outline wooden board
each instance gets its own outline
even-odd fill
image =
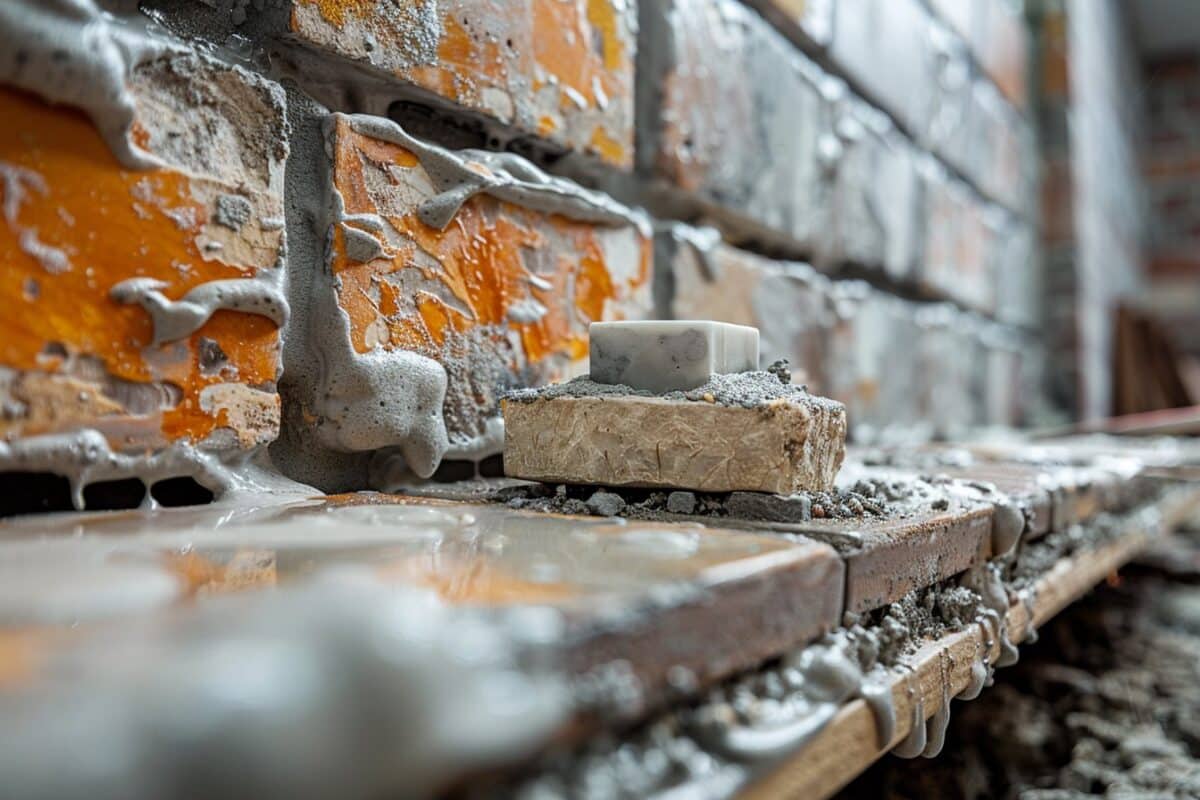
[[[979,625],[928,643],[905,661],[913,670],[896,678],[892,686],[896,715],[895,733],[886,746],[878,742],[874,716],[865,702],[859,699],[846,705],[822,732],[800,752],[741,792],[741,800],[772,800],[785,797],[814,800],[832,796],[906,737],[913,726],[913,702],[921,696],[926,719],[939,708],[945,684],[953,698],[969,684],[971,665],[984,646],[984,635]],[[1039,627],[1127,562],[1154,537],[1150,532],[1134,531],[1119,540],[1059,561],[1053,569],[1038,581],[1036,601],[1032,604],[1032,626]],[[1010,607],[1006,618],[1013,642],[1024,640],[1030,628],[1030,610],[1019,601]],[[989,656],[997,657],[999,646],[996,642]]]

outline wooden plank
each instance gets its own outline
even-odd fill
[[[913,703],[919,696],[923,702],[923,720],[931,717],[941,704],[945,685],[951,698],[963,690],[970,682],[970,667],[985,647],[985,635],[980,625],[929,642],[904,662],[913,670],[897,676],[891,684],[897,719],[893,736],[885,747],[878,741],[874,716],[865,702],[857,699],[843,707],[827,727],[804,749],[740,793],[741,800],[763,800],[790,797],[814,800],[830,797],[907,737],[914,723]],[[1039,627],[1127,562],[1155,536],[1151,531],[1134,530],[1117,541],[1061,560],[1037,582],[1037,596],[1032,605],[1032,626]],[[1018,600],[1007,612],[1008,631],[1014,643],[1024,639],[1030,628],[1030,609]],[[999,643],[993,643],[990,658],[998,656]]]
[[[899,600],[907,593],[953,576],[991,557],[992,508],[986,504],[965,508],[952,508],[943,512],[921,512],[901,518],[872,518],[841,520],[817,520],[789,525],[787,529],[838,546],[846,565],[846,612],[862,613]],[[846,542],[857,542],[849,548]]]
[[[57,595],[47,589],[34,596],[0,592],[0,636],[19,625],[51,631],[76,618],[89,624],[121,621],[174,607],[200,594],[229,590],[253,590],[306,579],[328,570],[358,569],[386,582],[430,588],[451,604],[480,607],[551,607],[561,612],[564,625],[553,645],[568,672],[577,676],[614,663],[627,667],[643,688],[641,702],[620,710],[631,719],[680,694],[669,678],[684,673],[691,692],[813,640],[841,623],[845,567],[834,549],[822,543],[706,527],[524,512],[504,507],[377,495],[350,495],[237,513],[223,507],[28,518],[0,523],[0,577],[21,572],[30,586],[54,586],[70,564],[72,582],[88,589]],[[179,589],[130,609],[127,572],[115,567],[134,562],[148,581],[174,579]],[[18,662],[23,655],[0,640],[0,661]]]

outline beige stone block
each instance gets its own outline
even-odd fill
[[[844,457],[846,414],[841,404],[819,398],[771,400],[753,407],[630,395],[508,399],[503,402],[505,425],[504,471],[510,476],[543,481],[641,487],[668,487],[707,491],[743,490],[782,493],[830,489]]]

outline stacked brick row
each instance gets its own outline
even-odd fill
[[[751,320],[762,328],[771,355],[789,356],[815,387],[847,401],[863,432],[932,420],[943,430],[1019,421],[1018,352],[1028,314],[1032,238],[1022,214],[1024,128],[999,64],[920,4],[846,4],[830,16],[818,59],[748,6],[727,0],[522,0],[500,9],[482,0],[397,5],[327,0],[250,3],[243,0],[60,0],[16,3],[0,15],[0,32],[13,55],[0,64],[0,91],[14,121],[0,150],[4,216],[0,233],[10,307],[3,350],[4,437],[0,469],[63,472],[80,482],[133,475],[148,483],[187,474],[216,491],[229,488],[265,445],[286,473],[327,490],[361,488],[404,472],[426,477],[445,459],[477,459],[499,450],[498,396],[509,388],[561,379],[586,370],[586,327],[590,321],[667,314]],[[806,256],[824,272],[852,264],[874,280],[951,301],[947,306],[906,301],[865,285],[831,281],[797,261],[769,261],[668,221],[685,215],[715,222],[728,241]],[[965,82],[953,90],[960,112],[933,113],[946,99],[942,47],[964,48]],[[892,25],[897,13],[920,34],[916,48],[880,49],[894,38],[853,24]],[[726,298],[748,292],[744,306],[704,309],[704,294]],[[908,80],[923,88],[927,108],[903,106]],[[758,280],[786,282],[789,291],[751,297]]]
[[[1035,324],[1035,238],[1028,214],[1035,146],[1026,113],[1028,32],[1019,10],[1003,0],[924,4],[917,0],[870,0],[796,5],[766,0],[751,4],[791,37],[784,37],[762,18],[721,3],[692,1],[650,5],[661,10],[675,45],[674,69],[668,68],[657,159],[660,174],[736,216],[738,224],[766,226],[757,235],[827,267],[845,264],[882,269],[888,277],[915,282],[928,292],[1014,324]],[[760,130],[795,127],[788,176],[764,175],[778,148],[758,136],[757,120],[772,116],[778,121]],[[729,114],[730,98],[739,93],[750,110]],[[690,96],[676,86],[690,82],[703,85]],[[717,117],[734,119],[724,126],[711,124]],[[760,97],[743,86],[762,86]],[[653,14],[643,27],[655,28]]]

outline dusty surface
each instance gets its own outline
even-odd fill
[[[1200,591],[1191,572],[1189,581],[1168,578],[1158,571],[1146,571],[1129,576],[1122,585],[1098,590],[1042,630],[1040,642],[1022,654],[1022,663],[1005,673],[1003,683],[984,693],[980,701],[956,708],[943,756],[932,762],[905,762],[889,757],[844,790],[840,800],[859,798],[970,800],[1080,800],[1100,797],[1127,800],[1159,800],[1200,797]]]

